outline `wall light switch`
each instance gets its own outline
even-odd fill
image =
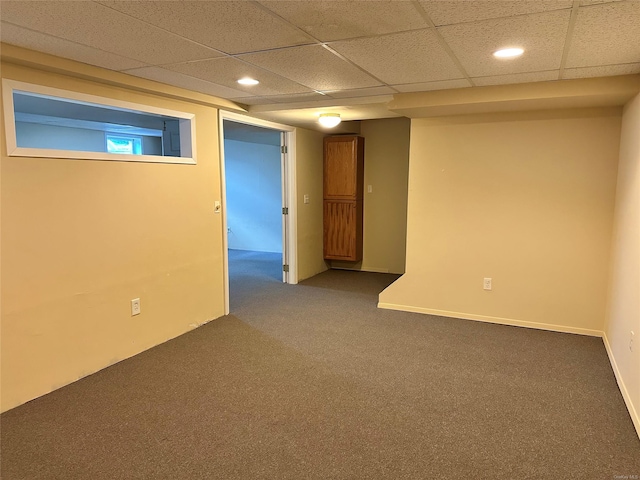
[[[303,200],[304,202],[304,204],[309,204],[310,200],[309,201],[309,196],[308,194],[304,194]]]
[[[368,185],[367,188],[368,193],[372,193],[373,189],[372,190],[372,185]]]
[[[215,201],[214,204],[214,213],[220,213],[221,209],[221,202],[219,201]]]

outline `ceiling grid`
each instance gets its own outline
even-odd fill
[[[396,115],[385,107],[394,94],[631,74],[640,74],[640,0],[279,0],[184,0],[103,0],[75,2],[60,0],[2,0],[0,38],[2,42],[223,98],[245,105],[250,113],[334,107],[343,109],[346,120]],[[526,50],[520,58],[497,61],[492,55],[499,47],[518,46]],[[250,88],[235,83],[242,76],[253,76],[261,83]]]

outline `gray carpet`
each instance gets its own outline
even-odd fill
[[[231,266],[232,314],[6,413],[1,416],[2,479],[460,479],[611,479],[640,475],[640,444],[618,389],[601,339],[376,309],[377,295],[395,276],[331,270],[295,286],[280,283],[279,265],[242,253]]]

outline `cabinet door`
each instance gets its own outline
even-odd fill
[[[357,137],[348,136],[346,137],[326,137],[324,141],[324,198],[331,199],[350,199],[355,200],[358,196],[358,175],[360,174],[358,166],[358,158]]]
[[[324,258],[327,259],[353,261],[360,261],[362,254],[361,242],[362,220],[361,209],[355,201],[336,201],[324,200]]]

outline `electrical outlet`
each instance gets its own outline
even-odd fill
[[[139,315],[141,313],[140,300],[141,299],[137,298],[131,300],[131,316]]]
[[[308,194],[304,194],[303,199],[304,204],[309,204],[310,202],[309,196]]]
[[[492,278],[484,278],[483,282],[483,286],[484,290],[492,290]]]
[[[630,331],[629,349],[632,353],[633,351],[634,345],[634,339],[635,335],[634,331]]]

